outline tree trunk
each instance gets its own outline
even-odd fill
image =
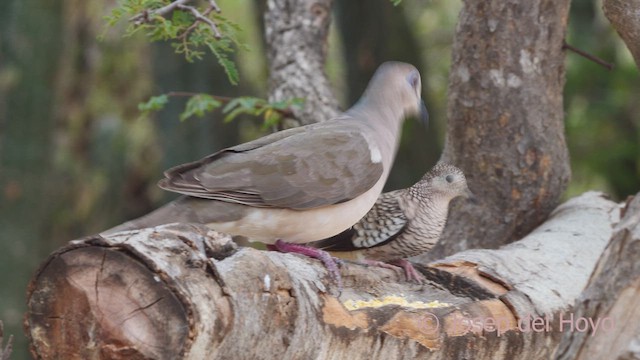
[[[606,16],[626,44],[633,56],[637,66],[640,68],[640,0],[604,0],[603,5],[603,9]]]
[[[607,323],[602,323],[599,332],[592,331],[584,332],[578,331],[564,333],[559,349],[557,359],[567,360],[572,359],[640,359],[640,261],[640,196],[636,195],[626,207],[622,221],[615,227],[613,237],[597,264],[586,289],[576,302],[573,312],[576,318],[599,319],[610,318],[613,329],[606,329]]]
[[[400,274],[390,270],[346,264],[341,268],[346,288],[337,298],[329,294],[336,291],[319,262],[295,255],[244,248],[238,250],[229,239],[199,225],[174,224],[76,241],[52,255],[33,278],[28,295],[29,312],[25,324],[32,341],[32,354],[39,358],[131,358],[240,359],[259,358],[454,359],[463,358],[486,359],[547,359],[554,353],[561,336],[559,319],[581,293],[612,233],[612,225],[619,220],[619,206],[596,193],[588,193],[559,206],[546,223],[522,240],[497,250],[474,250],[461,253],[419,269],[429,280],[423,287],[404,282]],[[633,220],[638,227],[640,210],[633,208]]]
[[[9,336],[7,340],[6,347],[4,344],[3,346],[4,340],[4,328],[3,323],[4,322],[0,321],[0,360],[10,360],[10,358],[12,351],[13,336]]]
[[[564,55],[562,48],[570,1],[539,0],[522,2],[500,2],[466,1],[460,13],[454,42],[449,83],[448,124],[443,160],[457,165],[465,172],[471,189],[480,200],[476,204],[466,203],[453,207],[443,238],[430,255],[431,260],[464,249],[478,247],[493,248],[512,241],[526,234],[543,221],[558,203],[570,177],[569,159],[565,142],[563,118]]]
[[[331,8],[332,0],[268,0],[265,15],[265,36],[267,47],[267,56],[269,64],[269,101],[281,101],[296,98],[306,99],[303,108],[294,110],[294,115],[297,121],[284,126],[303,125],[330,119],[338,114],[338,104],[329,85],[324,69],[328,36],[331,19]]]

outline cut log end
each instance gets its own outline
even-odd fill
[[[158,275],[131,257],[114,248],[80,247],[55,255],[39,272],[30,286],[28,301],[29,312],[24,322],[31,337],[32,353],[43,358],[62,358],[66,359],[83,358],[137,359],[150,358],[179,358],[183,349],[189,333],[186,310],[168,286],[157,286],[163,282]],[[137,339],[133,345],[131,339]]]

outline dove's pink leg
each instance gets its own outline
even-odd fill
[[[389,263],[396,265],[404,269],[407,280],[410,281],[414,280],[418,283],[423,283],[425,280],[424,276],[416,270],[412,263],[404,259],[400,259]]]
[[[324,265],[332,278],[336,281],[340,292],[342,291],[342,281],[338,266],[336,259],[327,252],[319,249],[297,244],[288,243],[278,239],[275,244],[266,246],[271,250],[276,250],[285,253],[297,253],[320,260]]]

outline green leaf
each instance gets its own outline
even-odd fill
[[[148,112],[161,110],[168,102],[169,98],[165,93],[163,95],[151,97],[147,102],[141,103],[138,105],[138,109],[143,112]]]
[[[223,121],[225,122],[229,122],[235,119],[238,115],[245,114],[256,116],[258,116],[264,112],[266,108],[264,106],[268,103],[263,99],[252,97],[239,97],[231,100],[223,109],[223,113],[227,114]]]
[[[275,111],[272,109],[268,109],[264,114],[264,120],[263,127],[265,128],[269,128],[277,125],[283,118],[283,117],[279,112]]]
[[[193,14],[182,11],[174,11],[172,14],[172,21],[176,24],[185,25],[189,26],[193,23],[194,19]]]
[[[294,98],[290,100],[290,105],[293,107],[302,108],[305,102],[305,99],[303,98]]]
[[[227,114],[224,119],[223,121],[224,123],[228,123],[232,121],[238,116],[246,113],[246,110],[242,108],[237,108],[232,111],[228,113]]]
[[[210,112],[220,107],[222,103],[211,96],[206,94],[199,94],[194,96],[193,96],[187,101],[186,108],[180,116],[180,120],[183,121],[193,116],[203,117],[207,112]]]
[[[208,44],[210,51],[215,55],[218,60],[218,62],[223,68],[226,73],[231,84],[237,85],[239,81],[239,75],[238,71],[234,62],[228,59],[227,54],[225,54],[225,50],[220,46],[224,46],[224,44],[212,43]]]

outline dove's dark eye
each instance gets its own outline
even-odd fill
[[[452,183],[454,180],[454,176],[452,175],[447,175],[445,178],[445,179],[448,183]]]
[[[412,88],[417,89],[419,82],[420,79],[419,74],[417,71],[413,71],[407,78],[407,80],[412,87]]]

